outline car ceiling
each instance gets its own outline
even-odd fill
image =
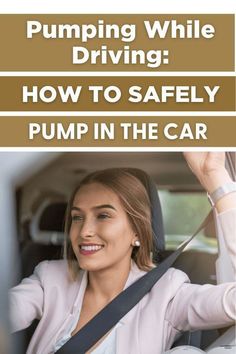
[[[67,200],[71,192],[83,177],[87,174],[95,170],[113,167],[134,167],[143,169],[152,177],[160,189],[168,189],[174,191],[188,191],[201,190],[200,185],[189,169],[183,157],[182,153],[176,152],[67,152],[59,155],[51,162],[26,181],[21,187],[21,209],[24,214],[27,214],[33,203],[44,195],[51,194],[56,194]]]

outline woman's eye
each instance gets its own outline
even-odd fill
[[[98,219],[105,219],[110,217],[109,214],[105,213],[101,213],[98,215]]]
[[[83,217],[80,215],[72,215],[72,221],[74,222],[83,220]]]

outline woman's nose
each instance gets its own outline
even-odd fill
[[[83,238],[90,238],[94,236],[95,234],[95,226],[92,220],[87,219],[83,221],[82,226],[80,230],[80,236]]]

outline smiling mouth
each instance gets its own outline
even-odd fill
[[[79,245],[79,250],[80,254],[85,255],[90,255],[95,253],[101,250],[104,246],[102,245]]]

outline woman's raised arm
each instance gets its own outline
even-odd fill
[[[167,314],[168,321],[177,329],[181,331],[211,328],[218,328],[234,324],[236,319],[235,306],[235,300],[236,292],[234,280],[230,283],[223,283],[216,286],[212,285],[196,285],[184,283],[170,304]],[[219,188],[225,185],[233,182],[225,168],[225,154],[220,152],[187,152],[183,154],[189,166],[200,182],[206,191],[210,194]],[[216,202],[217,215],[223,234],[230,258],[236,274],[236,191],[225,195]]]
[[[186,152],[184,155],[189,166],[207,192],[210,194],[222,187],[229,184],[234,184],[225,167],[225,152]],[[235,185],[233,185],[234,192],[223,194],[223,196],[216,202],[215,207],[218,213],[217,217],[221,226],[225,242],[231,261],[236,276],[236,196]]]
[[[201,184],[208,193],[211,194],[219,188],[229,183],[233,182],[227,171],[225,167],[225,152],[185,152],[184,155],[187,162],[190,168],[199,180]],[[236,208],[236,191],[231,193],[226,194],[216,202],[215,206],[218,212],[221,213],[230,209]]]

